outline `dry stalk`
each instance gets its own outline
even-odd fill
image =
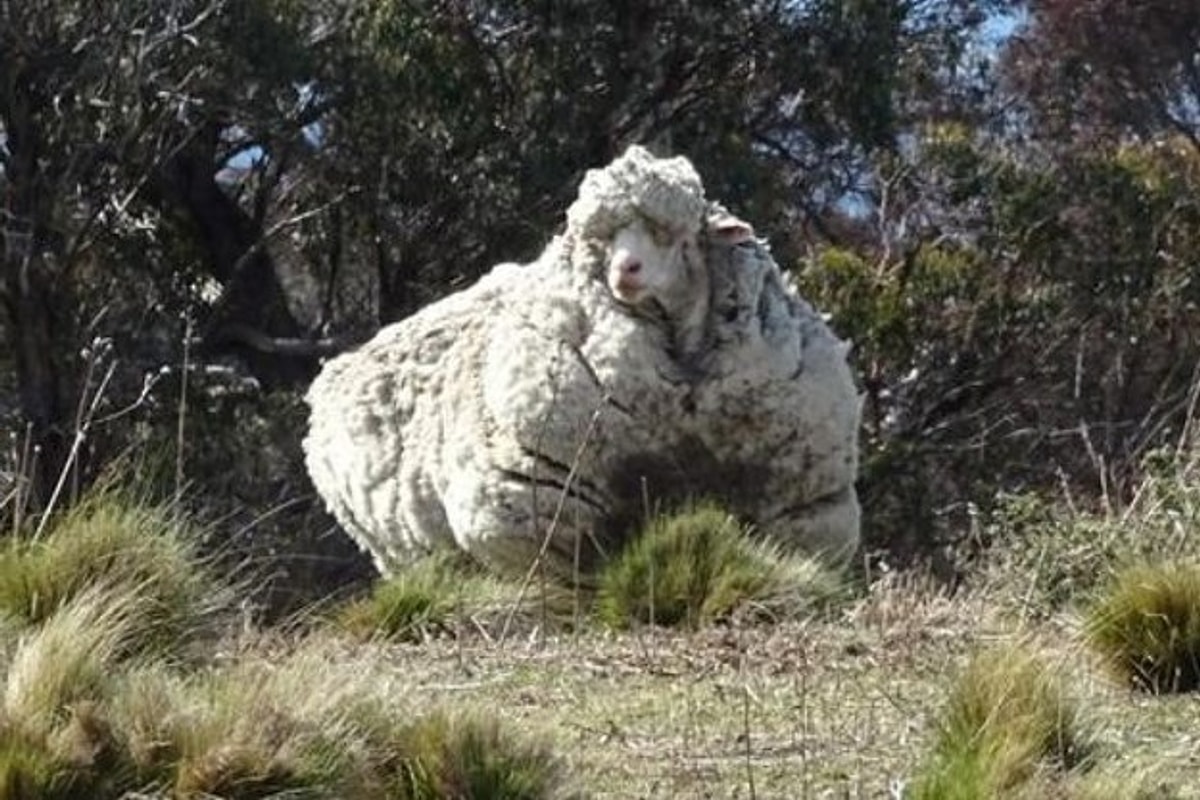
[[[518,609],[523,602],[533,578],[540,572],[552,540],[557,531],[566,502],[586,450],[590,443],[603,409],[609,398],[606,394],[601,401],[601,405],[594,410],[580,442],[576,449],[549,525],[542,539],[539,549],[522,580],[517,596],[510,607],[503,624],[500,639],[501,645],[505,642]]]

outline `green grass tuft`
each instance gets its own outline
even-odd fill
[[[73,770],[56,759],[46,747],[32,743],[19,734],[7,730],[0,733],[0,797],[10,800],[68,800],[81,796],[76,792],[81,788]]]
[[[399,755],[392,767],[394,774],[390,796],[405,800],[432,800],[436,798],[472,798],[476,800],[514,800],[556,797],[563,782],[559,760],[542,747],[512,739],[494,722],[470,718],[453,718],[444,714],[434,713],[411,725],[397,731],[391,749]]]
[[[377,637],[396,640],[417,641],[429,634],[447,626],[470,579],[451,554],[436,553],[417,561],[402,573],[377,583],[369,596],[349,603],[335,611],[334,620],[338,626],[362,638]]]
[[[378,638],[396,641],[417,641],[450,629],[455,618],[460,615],[486,615],[517,601],[519,586],[486,573],[458,553],[448,551],[434,553],[416,561],[403,572],[377,583],[368,596],[335,609],[331,616],[335,626],[361,639]]]
[[[635,623],[694,627],[729,616],[739,609],[755,607],[767,612],[790,614],[812,609],[815,603],[827,600],[842,590],[842,581],[810,559],[786,555],[770,544],[753,540],[733,517],[715,504],[703,503],[678,513],[657,516],[618,556],[601,571],[595,611],[600,621],[620,629]]]
[[[193,537],[185,524],[166,506],[141,505],[116,491],[99,492],[67,512],[39,539],[15,537],[0,554],[0,611],[27,624],[39,624],[93,586],[130,587],[141,599],[139,647],[174,648],[180,640],[206,629],[232,596],[228,588],[204,569],[191,544]]]
[[[914,779],[913,800],[965,800],[1017,796],[1045,767],[1068,770],[1084,763],[1091,748],[1074,704],[1065,694],[1062,679],[1041,656],[1025,645],[1011,645],[976,656],[959,678],[940,717],[932,751]]]
[[[1191,691],[1200,688],[1200,563],[1170,562],[1157,565],[1144,564],[1130,567],[1118,574],[1089,613],[1085,636],[1121,679],[1134,687],[1154,693]]]

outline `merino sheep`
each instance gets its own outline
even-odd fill
[[[858,545],[858,509],[854,486],[859,401],[845,359],[846,348],[784,282],[778,268],[746,224],[709,206],[697,172],[685,158],[659,159],[634,146],[606,168],[588,172],[567,215],[567,227],[531,265],[501,264],[475,284],[384,330],[361,348],[330,361],[307,393],[312,412],[304,452],[313,483],[338,521],[388,575],[423,549],[451,543],[502,569],[525,570],[535,558],[560,573],[588,572],[595,558],[611,551],[645,510],[645,499],[716,494],[772,535],[837,560]]]

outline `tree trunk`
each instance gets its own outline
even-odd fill
[[[165,163],[157,178],[157,198],[169,211],[186,220],[196,233],[210,273],[223,287],[222,296],[203,330],[203,347],[209,353],[230,353],[241,358],[253,376],[267,389],[294,386],[310,381],[316,370],[317,358],[275,348],[263,349],[256,343],[274,338],[294,340],[302,336],[303,330],[290,311],[261,227],[218,185],[216,156],[219,128],[213,124],[205,131]]]
[[[4,294],[5,321],[15,360],[17,382],[22,415],[27,424],[35,460],[25,477],[33,483],[29,495],[38,509],[46,508],[61,473],[66,468],[70,441],[69,423],[71,410],[66,399],[66,386],[54,357],[57,350],[53,333],[56,329],[53,295],[44,270],[35,259],[13,258],[6,247],[3,270],[6,286]]]
[[[31,110],[33,103],[19,74],[1,87],[0,114],[4,119],[8,157],[4,163],[5,193],[0,225],[3,229],[3,250],[0,254],[0,298],[3,302],[4,322],[14,358],[21,414],[28,428],[34,461],[26,476],[32,483],[29,495],[37,509],[45,509],[68,459],[70,438],[70,381],[62,373],[62,363],[54,357],[62,351],[59,344],[70,336],[63,328],[70,322],[57,316],[54,310],[70,306],[59,298],[43,255],[44,243],[49,237],[47,199],[43,196],[44,176],[38,171],[40,144]]]

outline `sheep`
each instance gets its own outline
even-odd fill
[[[712,283],[704,378],[698,385],[695,417],[704,420],[698,431],[717,461],[756,473],[749,491],[726,498],[764,534],[777,541],[793,542],[834,562],[845,561],[858,548],[861,514],[855,486],[858,470],[858,438],[862,401],[848,363],[850,345],[836,337],[823,318],[800,295],[772,257],[766,241],[755,238],[749,226],[717,206],[710,217],[709,228],[722,228],[727,234],[711,241],[706,253]],[[768,470],[753,469],[766,462]]]
[[[310,429],[304,441],[306,464],[315,487],[339,523],[389,575],[422,550],[452,544],[505,571],[522,571],[535,562],[578,579],[615,548],[645,510],[645,498],[703,493],[721,495],[772,535],[841,559],[857,545],[858,517],[853,491],[858,403],[841,344],[783,283],[778,268],[746,224],[726,213],[715,213],[691,164],[684,158],[658,159],[636,145],[605,168],[588,171],[568,212],[566,228],[530,265],[502,264],[472,286],[384,329],[361,348],[330,361],[309,389]],[[772,500],[751,489],[769,478]],[[773,460],[786,457],[798,462],[779,467]]]

